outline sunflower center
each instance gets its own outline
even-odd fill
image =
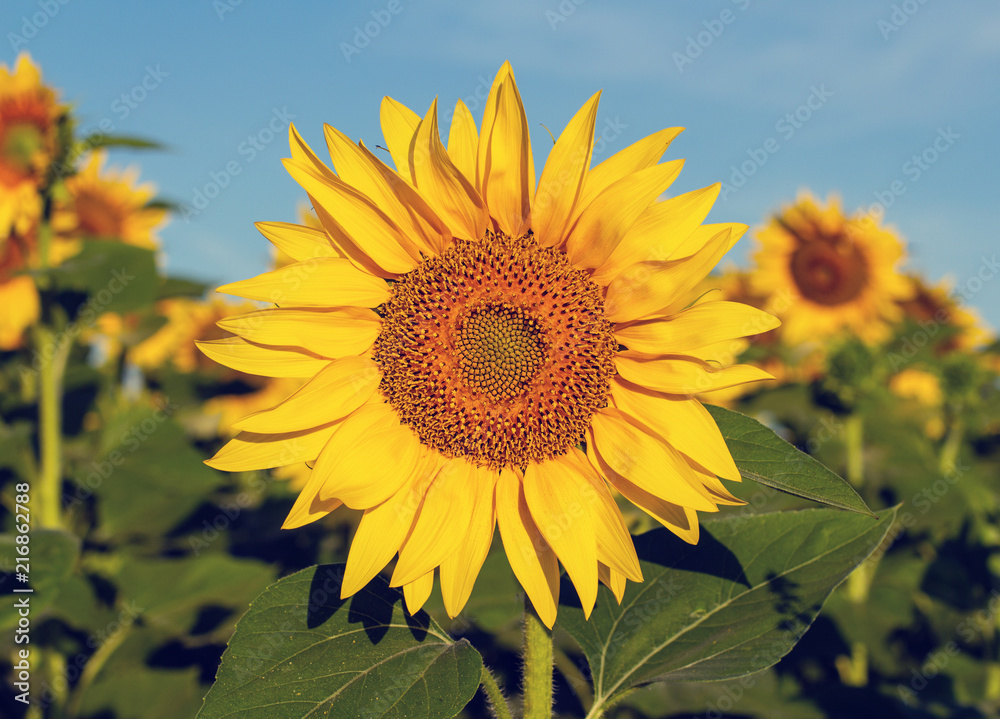
[[[456,324],[455,341],[459,366],[463,378],[468,385],[481,391],[494,401],[509,399],[519,394],[535,376],[545,357],[545,345],[544,334],[540,323],[523,308],[505,304],[484,303],[474,307]]]
[[[558,455],[581,442],[594,412],[607,405],[617,344],[603,310],[602,290],[555,249],[539,247],[530,234],[518,239],[490,233],[481,241],[460,241],[437,257],[428,260],[393,284],[391,299],[380,308],[384,324],[373,351],[384,376],[380,389],[401,420],[412,428],[423,443],[451,457],[464,457],[488,467],[521,466]]]
[[[868,265],[864,256],[856,246],[846,238],[821,237],[801,242],[791,257],[791,273],[802,296],[819,304],[833,306],[849,302],[857,297],[868,283]]]
[[[96,239],[120,238],[124,230],[123,213],[121,208],[114,206],[104,198],[91,192],[85,191],[79,194],[75,202],[75,208],[78,219],[79,229],[83,234]]]
[[[36,126],[30,123],[18,122],[5,128],[0,143],[0,153],[5,161],[14,171],[28,176],[33,169],[35,157],[44,147],[44,140],[42,134]]]

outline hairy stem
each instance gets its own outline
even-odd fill
[[[523,715],[524,719],[552,719],[553,672],[553,653],[551,632],[543,623],[530,603],[529,599],[525,596],[524,625],[523,637],[524,645],[524,700]]]
[[[511,714],[509,706],[495,678],[488,668],[484,666],[481,681],[481,686],[486,694],[492,709],[493,714],[496,719],[511,719]]]

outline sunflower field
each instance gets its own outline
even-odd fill
[[[528,117],[510,62],[491,81],[478,120],[466,104],[415,111],[388,97],[378,109],[384,139],[370,146],[326,125],[326,158],[290,125],[284,167],[301,189],[298,223],[258,221],[259,249],[270,243],[269,271],[217,288],[165,271],[159,232],[181,212],[134,167],[120,168],[107,159],[116,150],[159,152],[156,142],[126,135],[82,133],[74,110],[26,51],[0,77],[0,717],[35,719],[585,717],[589,719],[900,717],[994,717],[1000,712],[1000,345],[977,313],[971,283],[932,282],[907,259],[906,243],[883,212],[847,211],[836,193],[774,198],[771,217],[707,224],[722,184],[682,193],[670,189],[683,164],[670,147],[681,128],[666,128],[597,160],[599,91],[553,137],[548,157],[533,157]],[[725,255],[737,242],[752,245],[751,262],[736,266]]]

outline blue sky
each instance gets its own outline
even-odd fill
[[[448,121],[456,98],[466,98],[478,120],[487,87],[503,59],[512,61],[531,125],[536,158],[545,158],[552,143],[542,125],[557,133],[594,91],[604,88],[597,126],[606,130],[605,156],[665,126],[687,127],[666,155],[688,160],[672,192],[683,192],[720,181],[728,184],[709,219],[755,225],[806,187],[822,197],[836,191],[848,208],[865,208],[882,198],[886,220],[906,238],[911,266],[934,280],[949,275],[995,328],[1000,326],[1000,271],[991,262],[998,249],[996,235],[1000,113],[1000,4],[988,2],[850,0],[836,3],[765,3],[749,0],[702,2],[602,2],[594,0],[489,3],[401,0],[347,3],[204,0],[174,3],[122,3],[109,0],[4,0],[0,13],[4,63],[26,48],[77,109],[83,130],[111,126],[116,133],[148,136],[170,146],[164,153],[113,153],[118,165],[137,161],[163,197],[201,209],[173,222],[161,233],[170,272],[222,284],[264,271],[269,258],[267,243],[252,226],[256,220],[293,221],[304,195],[279,163],[288,153],[284,126],[290,118],[309,142],[322,149],[324,121],[371,145],[382,142],[377,108],[387,94],[423,113],[437,95]],[[753,243],[745,237],[729,257],[744,266]]]

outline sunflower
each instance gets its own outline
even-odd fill
[[[921,277],[916,276],[912,278],[914,290],[913,296],[899,302],[905,318],[918,324],[923,331],[934,339],[935,348],[938,353],[944,354],[955,351],[974,351],[981,348],[991,340],[991,332],[983,326],[981,319],[973,308],[963,308],[952,295],[949,283],[945,281],[937,285],[932,285]]]
[[[166,221],[167,213],[166,208],[149,205],[155,193],[155,187],[150,183],[138,184],[138,170],[134,168],[121,169],[113,168],[104,169],[107,154],[102,151],[95,151],[79,173],[67,179],[66,184],[72,199],[70,234],[79,237],[120,240],[125,243],[154,250],[160,243],[155,231]]]
[[[23,51],[18,57],[12,71],[6,64],[0,64],[0,236],[8,235],[12,228],[23,235],[38,218],[41,208],[38,190],[44,181],[46,172],[56,154],[59,118],[66,110],[57,102],[54,90],[42,84],[41,73],[28,54]]]
[[[803,193],[792,206],[786,208],[767,225],[756,233],[760,248],[756,255],[757,267],[751,278],[752,291],[770,296],[766,308],[782,318],[782,335],[787,344],[796,345],[819,340],[847,330],[870,344],[888,337],[891,324],[902,316],[897,302],[912,295],[910,281],[895,270],[905,251],[898,238],[869,217],[845,217],[836,197],[829,198],[826,207],[820,207],[808,193]]]
[[[315,468],[283,526],[297,528],[344,505],[364,512],[351,547],[342,587],[344,598],[360,590],[398,554],[390,584],[402,587],[409,611],[417,611],[429,595],[437,569],[447,612],[454,617],[465,605],[498,525],[509,562],[543,622],[555,623],[561,561],[589,615],[601,580],[621,599],[626,580],[643,580],[634,548],[616,504],[614,489],[690,543],[698,540],[697,512],[740,503],[718,479],[740,479],[718,427],[693,394],[769,377],[758,369],[740,365],[722,368],[705,361],[699,349],[738,335],[746,325],[773,327],[777,321],[750,307],[728,302],[692,302],[692,291],[747,227],[734,224],[701,225],[721,187],[717,185],[657,202],[681,169],[680,161],[658,163],[679,128],[658,131],[590,169],[599,94],[595,94],[571,120],[553,147],[537,185],[524,108],[509,64],[504,64],[492,85],[479,132],[468,108],[457,103],[446,150],[439,137],[436,100],[423,118],[389,97],[382,104],[382,129],[395,170],[330,126],[325,133],[336,174],[318,159],[293,127],[287,170],[307,192],[323,228],[260,222],[261,233],[299,262],[219,290],[279,305],[228,320],[233,337],[199,344],[208,355],[241,371],[311,379],[287,400],[235,423],[240,432],[208,464],[227,471],[274,466],[296,461],[314,462]]]

